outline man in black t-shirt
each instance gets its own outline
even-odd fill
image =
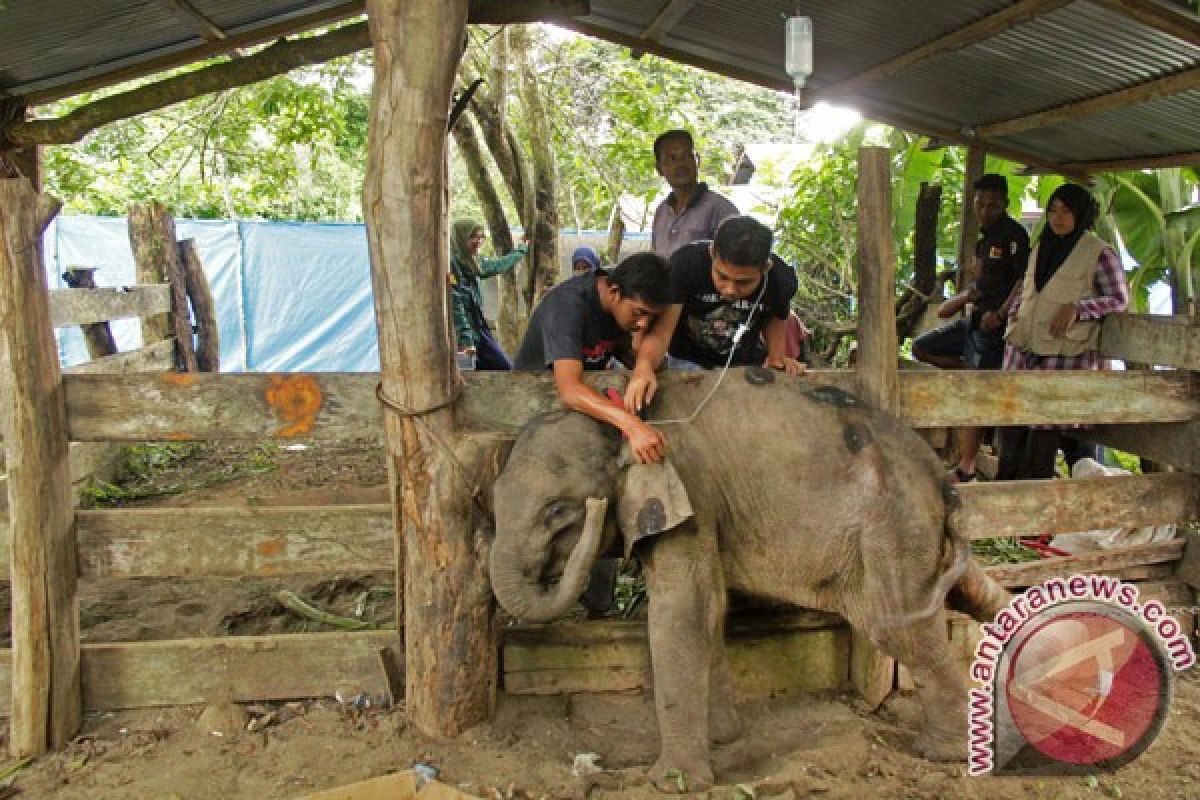
[[[648,327],[663,309],[669,299],[670,280],[667,261],[651,252],[632,254],[609,272],[598,269],[575,276],[549,289],[536,308],[513,364],[516,370],[552,369],[561,403],[568,408],[582,412],[620,429],[628,438],[632,452],[639,463],[658,463],[664,459],[665,441],[659,431],[625,409],[616,406],[582,381],[583,371],[605,369],[613,356],[632,361],[631,335]]]
[[[772,252],[772,231],[750,216],[734,216],[722,221],[712,241],[695,242],[681,247],[671,256],[671,304],[647,331],[638,350],[634,374],[626,390],[626,407],[637,411],[652,400],[657,387],[655,372],[669,351],[672,361],[707,369],[731,366],[761,365],[799,374],[805,366],[785,355],[790,302],[798,287],[795,271]]]
[[[1008,310],[1015,296],[1015,289],[1026,269],[1030,252],[1028,234],[1022,225],[1006,213],[1008,203],[1007,182],[1003,175],[988,173],[974,183],[973,207],[980,226],[980,236],[975,249],[975,261],[970,270],[972,281],[966,289],[940,306],[937,315],[948,319],[967,308],[966,316],[917,337],[913,343],[913,358],[942,368],[999,369],[1002,363],[1004,348],[1003,334]],[[952,479],[958,481],[974,480],[977,455],[983,432],[981,428],[959,429],[959,463],[953,470]]]

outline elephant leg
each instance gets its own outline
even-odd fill
[[[723,619],[725,615],[721,612],[722,622],[714,641],[712,661],[710,667],[710,737],[712,742],[718,744],[726,744],[739,738],[743,730],[741,719],[736,710],[735,694],[724,642]]]
[[[929,618],[895,630],[882,630],[878,624],[864,623],[860,629],[885,653],[908,667],[918,688],[919,701],[924,713],[923,726],[914,745],[923,758],[933,761],[961,761],[967,758],[968,690],[962,666],[954,659],[949,644],[945,611],[939,611]]]
[[[711,679],[714,648],[722,645],[720,634],[725,605],[714,531],[691,521],[654,539],[643,556],[649,596],[649,635],[656,707],[662,748],[658,762],[651,768],[649,778],[659,790],[673,793],[702,791],[712,786],[713,776],[709,748]]]

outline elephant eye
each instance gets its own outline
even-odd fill
[[[554,500],[547,504],[543,511],[543,519],[547,524],[551,524],[567,516],[570,510],[570,506],[564,500]]]

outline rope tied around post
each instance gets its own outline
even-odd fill
[[[422,417],[453,406],[462,396],[462,381],[457,383],[455,389],[448,398],[421,409],[413,410],[401,404],[387,394],[381,381],[376,386],[375,394],[381,404],[401,416],[412,419],[427,433],[430,438],[445,454],[463,482],[470,491],[472,500],[489,521],[493,519],[493,512],[486,500],[481,486],[475,476],[472,476],[457,458],[452,448]]]

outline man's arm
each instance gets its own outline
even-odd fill
[[[764,366],[771,368],[784,370],[787,374],[796,375],[804,371],[804,365],[797,361],[786,356],[787,320],[772,316],[768,321],[764,329],[763,334],[767,349],[767,356]]]
[[[614,404],[583,382],[583,362],[575,359],[558,359],[553,362],[553,373],[560,400],[564,406],[616,427],[629,439],[631,449],[638,463],[660,463],[665,457],[665,440],[660,432],[628,411]]]
[[[977,290],[971,288],[952,297],[940,304],[937,311],[938,317],[943,319],[952,317],[962,311],[968,304],[974,300],[977,295]]]
[[[652,402],[657,386],[656,372],[663,360],[682,312],[683,304],[671,304],[655,319],[650,328],[641,335],[636,354],[636,362],[631,380],[626,388],[625,399],[626,409],[631,412],[640,411],[643,406]]]

